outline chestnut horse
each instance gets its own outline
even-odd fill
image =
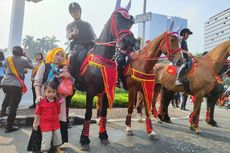
[[[181,59],[180,47],[179,45],[180,43],[178,37],[177,32],[171,32],[172,28],[173,28],[173,24],[172,24],[169,31],[164,33],[157,37],[143,48],[139,51],[131,53],[132,60],[129,64],[126,70],[125,74],[129,97],[128,100],[128,114],[126,118],[126,135],[133,135],[131,124],[131,116],[133,112],[133,107],[136,101],[136,96],[137,92],[141,92],[143,94],[147,94],[149,89],[150,88],[146,89],[147,86],[154,84],[153,68],[161,54],[163,53],[172,61],[176,63]],[[151,104],[153,96],[150,95],[149,99],[145,97],[144,101],[146,117],[146,127],[147,133],[150,139],[155,139],[156,133],[153,131],[151,122],[150,117]],[[143,84],[151,82],[150,84],[145,86]],[[149,90],[149,94],[153,94],[153,89],[151,93]]]
[[[213,49],[205,55],[199,58],[195,58],[193,64],[194,68],[193,72],[187,74],[186,76],[189,81],[191,93],[188,93],[196,97],[195,99],[193,111],[190,116],[189,123],[190,121],[190,128],[198,133],[200,132],[199,123],[199,118],[201,106],[201,102],[203,101],[203,97],[209,94],[212,89],[214,88],[216,81],[216,75],[220,70],[222,68],[225,61],[229,56],[230,54],[230,40],[229,40],[222,43]],[[174,93],[177,92],[183,92],[185,91],[183,85],[179,86],[175,86],[174,84],[176,77],[175,75],[170,75],[167,71],[168,65],[164,64],[158,64],[160,65],[156,65],[155,74],[155,85],[154,92],[155,94],[152,108],[155,108],[156,98],[162,86],[164,91],[162,97],[162,101],[169,101],[166,99],[170,97],[170,96],[167,92],[173,91]],[[163,106],[164,107],[159,109],[163,109],[163,112],[167,113],[167,107]]]

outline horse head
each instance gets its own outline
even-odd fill
[[[130,30],[132,26],[134,23],[134,17],[130,15],[129,14],[129,9],[131,5],[131,0],[125,8],[121,8],[120,5],[120,0],[118,0],[117,3],[116,7],[105,27],[99,39],[100,42],[95,43],[100,46],[108,46],[110,47],[110,51],[108,51],[108,48],[101,48],[96,51],[95,52],[107,58],[114,58],[113,54],[118,54],[117,52],[121,53],[121,50],[132,51],[136,43],[136,39],[135,39],[133,34]]]
[[[181,51],[180,44],[180,39],[178,31],[182,28],[180,27],[176,29],[178,30],[173,30],[174,22],[172,22],[167,32],[163,33],[160,37],[162,38],[161,41],[162,39],[160,46],[160,51],[166,55],[170,61],[176,64],[182,60],[182,55],[180,51]]]
[[[113,13],[111,19],[111,31],[114,36],[115,36],[116,40],[116,47],[119,49],[128,51],[132,51],[136,43],[136,39],[135,39],[133,34],[130,30],[132,26],[134,23],[134,17],[130,15],[129,16],[129,12],[126,9],[122,8],[117,8]]]

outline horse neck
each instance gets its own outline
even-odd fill
[[[94,49],[95,54],[96,54],[102,57],[109,59],[111,59],[115,53],[115,47],[100,45],[96,45],[96,47]],[[103,29],[102,33],[101,33],[99,38],[98,41],[103,43],[110,42],[115,40],[115,37],[111,34],[110,27],[110,19],[106,24],[104,28]]]
[[[230,40],[228,41],[227,41],[223,43],[222,43],[209,52],[206,57],[208,56],[211,60],[213,67],[215,73],[218,74],[218,73],[223,66],[223,65],[225,61],[229,56],[230,50]]]
[[[152,73],[153,68],[157,62],[159,57],[160,57],[162,53],[160,49],[160,45],[164,37],[162,35],[156,38],[147,45],[142,49],[139,52],[137,56],[137,59],[133,61],[133,67],[138,70],[147,73]]]

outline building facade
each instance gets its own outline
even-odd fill
[[[156,37],[160,35],[164,32],[167,31],[172,21],[174,21],[174,27],[175,29],[181,26],[184,28],[185,27],[187,27],[187,19],[182,18],[178,17],[174,17],[163,15],[158,14],[154,13],[151,13],[151,20],[145,22],[145,32],[144,39],[142,38],[143,36],[143,23],[138,23],[138,37],[145,41],[148,40],[152,40]]]
[[[230,8],[227,9],[213,16],[206,22],[205,21],[204,28],[204,47],[205,51],[209,51],[215,47],[219,44],[227,40],[230,40]]]

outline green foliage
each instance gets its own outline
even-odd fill
[[[128,105],[128,96],[127,92],[123,89],[116,88],[116,91],[114,101],[113,107],[127,107]],[[70,107],[79,108],[85,108],[86,106],[86,98],[85,93],[79,91],[78,90],[72,98]],[[93,106],[94,108],[96,107],[97,97],[95,97],[93,102]]]

